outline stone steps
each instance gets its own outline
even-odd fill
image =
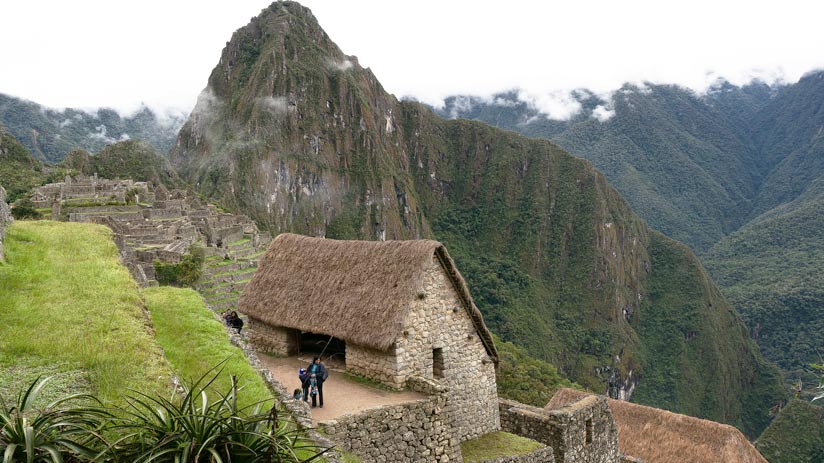
[[[229,252],[242,250],[254,247],[251,239],[245,239],[238,243],[232,243],[228,245],[227,249]]]
[[[210,288],[223,283],[232,282],[237,282],[251,279],[257,268],[249,268],[242,271],[233,272],[229,272],[222,274],[216,274],[205,280],[202,278],[198,285],[200,288]]]
[[[245,280],[241,281],[238,281],[223,283],[217,286],[206,288],[200,291],[204,298],[210,298],[220,294],[235,291],[239,293],[244,289],[246,285],[250,280]]]
[[[256,262],[252,261],[234,261],[230,260],[228,261],[220,261],[220,265],[206,265],[203,270],[201,280],[205,281],[212,277],[223,273],[232,272],[244,269],[257,267]]]
[[[256,254],[258,252],[255,248],[250,246],[250,247],[236,251],[230,251],[230,256],[236,259],[244,259]]]

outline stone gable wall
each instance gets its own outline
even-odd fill
[[[336,420],[321,422],[320,429],[342,448],[360,457],[364,462],[391,463],[458,462],[462,461],[459,442],[453,434],[451,407],[447,407],[448,393],[443,390],[425,399],[404,404],[385,406],[365,411],[355,415],[346,415]]]
[[[412,302],[406,319],[402,336],[396,343],[395,353],[398,361],[398,375],[404,379],[414,376],[437,380],[450,390],[450,406],[454,408],[455,428],[456,435],[461,441],[499,430],[500,426],[495,368],[473,323],[452,283],[437,258],[433,256],[432,262],[425,274],[420,293]],[[433,349],[441,349],[443,363],[442,378],[435,378]]]
[[[13,221],[9,205],[6,201],[6,190],[0,185],[0,261],[4,260],[4,249],[3,245],[6,229]]]
[[[556,410],[547,411],[505,399],[500,399],[500,411],[502,430],[529,438],[552,447],[556,463],[618,463],[622,460],[618,450],[618,440],[617,429],[605,397],[590,396]]]

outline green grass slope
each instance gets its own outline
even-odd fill
[[[152,321],[157,333],[157,340],[180,380],[188,381],[200,378],[220,363],[221,374],[213,384],[213,389],[222,393],[229,391],[231,387],[231,377],[235,375],[242,390],[239,405],[243,406],[274,398],[261,376],[249,364],[242,350],[230,343],[224,326],[215,317],[213,312],[207,308],[200,294],[191,289],[167,287],[144,288],[143,292]]]
[[[755,442],[757,448],[769,463],[821,463],[824,459],[824,409],[805,401],[793,400],[783,408],[770,425]]]
[[[169,386],[170,371],[161,351],[155,341],[138,288],[126,268],[122,266],[109,229],[102,226],[73,223],[16,221],[9,230],[4,242],[7,261],[0,265],[0,346],[0,366],[15,371],[15,376],[32,378],[44,372],[63,372],[83,383],[80,387],[106,401],[119,401],[129,389],[166,394]]]

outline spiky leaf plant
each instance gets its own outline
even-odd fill
[[[261,412],[263,401],[240,409],[237,405],[238,388],[233,378],[233,386],[227,394],[212,394],[216,399],[210,399],[208,389],[222,371],[218,371],[210,376],[209,372],[191,384],[182,386],[182,392],[175,391],[169,399],[154,397],[137,392],[128,398],[129,407],[113,421],[112,431],[122,436],[98,456],[98,460],[143,463],[212,463],[307,462],[317,460],[324,451],[304,442],[299,429],[292,422],[279,418],[276,405],[268,412]]]
[[[99,448],[105,447],[105,442],[98,432],[106,418],[110,416],[99,404],[94,397],[84,394],[76,394],[57,399],[42,408],[36,407],[36,402],[44,387],[53,377],[37,378],[25,391],[19,393],[15,403],[10,405],[0,398],[0,453],[3,463],[24,462],[28,463],[41,462],[64,463],[62,462],[87,461],[99,452]],[[79,405],[83,403],[92,404],[91,406]]]

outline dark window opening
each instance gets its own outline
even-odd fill
[[[586,420],[586,444],[591,444],[593,439],[593,425],[592,420],[591,418]]]
[[[434,348],[433,351],[433,377],[439,379],[444,378],[444,365],[443,348]]]
[[[305,332],[301,332],[299,336],[299,352],[308,356],[321,356],[323,361],[328,364],[331,362],[339,365],[336,366],[345,366],[345,341],[328,335]]]

